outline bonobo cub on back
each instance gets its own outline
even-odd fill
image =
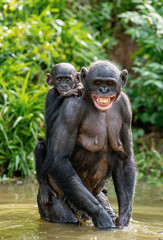
[[[122,228],[128,225],[130,219],[136,179],[136,165],[133,151],[131,125],[132,114],[129,99],[122,90],[126,84],[127,80],[127,70],[120,71],[114,64],[108,61],[97,61],[88,68],[82,68],[81,73],[81,80],[84,85],[83,93],[80,98],[69,98],[65,99],[55,120],[54,126],[48,139],[47,152],[43,170],[45,176],[49,176],[49,181],[58,194],[58,198],[53,197],[51,205],[45,207],[40,200],[40,192],[38,195],[38,204],[41,217],[47,221],[58,222],[76,222],[72,217],[76,209],[84,212],[91,217],[93,222],[99,229],[112,228],[118,226]],[[111,175],[113,180],[119,208],[119,212],[115,222],[113,222],[112,216],[97,198],[97,195],[101,193]]]
[[[46,99],[45,106],[45,113],[46,135],[46,140],[41,142],[37,144],[35,149],[36,165],[37,178],[40,185],[40,189],[41,197],[43,204],[46,205],[51,203],[50,196],[50,192],[54,194],[54,193],[48,182],[47,178],[43,179],[42,174],[43,169],[42,169],[44,161],[46,156],[47,150],[47,139],[49,138],[56,116],[57,118],[59,108],[61,105],[65,97],[75,96],[79,96],[81,95],[82,87],[79,82],[79,74],[76,70],[74,66],[68,63],[60,63],[55,65],[52,69],[51,74],[47,73],[47,81],[48,85],[54,86],[48,92]]]

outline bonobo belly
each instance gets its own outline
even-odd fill
[[[111,166],[110,162],[108,158],[108,151],[105,146],[102,150],[95,152],[91,152],[86,150],[80,146],[78,145],[76,148],[72,157],[72,164],[81,179],[83,183],[88,189],[90,191],[96,196],[103,188],[106,183],[111,172]]]
[[[79,130],[76,145],[71,159],[74,167],[84,184],[94,195],[97,195],[101,190],[105,184],[108,178],[110,171],[110,165],[108,157],[108,135],[106,123],[105,114],[97,112],[91,112],[91,114],[86,117],[82,123]]]

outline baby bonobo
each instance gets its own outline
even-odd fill
[[[46,140],[38,143],[35,148],[36,168],[37,177],[39,184],[42,203],[45,205],[51,204],[51,196],[50,198],[51,193],[55,195],[54,190],[51,188],[47,178],[45,180],[42,176],[43,166],[47,151],[47,140],[49,137],[55,120],[58,114],[59,109],[65,97],[77,96],[81,96],[82,92],[82,86],[79,81],[79,75],[73,65],[68,63],[59,63],[54,66],[50,74],[47,74],[47,81],[46,79],[47,84],[53,86],[48,92],[47,95],[45,105],[45,113],[46,135]]]

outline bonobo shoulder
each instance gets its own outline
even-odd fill
[[[46,99],[53,97],[56,92],[57,91],[53,88],[50,88],[47,94]]]
[[[54,88],[50,88],[48,91],[47,95],[51,95],[54,94],[55,90]]]
[[[117,98],[117,103],[119,102],[121,110],[123,117],[126,121],[131,121],[132,117],[132,113],[131,106],[128,96],[123,92],[121,92],[121,93],[118,99]]]
[[[65,123],[70,124],[70,123],[74,124],[81,121],[84,112],[83,103],[82,99],[77,97],[72,97],[64,100],[61,110],[61,115],[62,119]]]

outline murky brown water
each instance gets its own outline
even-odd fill
[[[38,185],[26,183],[21,185],[11,184],[0,185],[0,239],[42,239],[50,240],[55,239],[68,240],[103,240],[107,239],[111,240],[115,240],[119,239],[124,240],[144,240],[142,239],[151,240],[163,240],[163,187],[149,186],[143,183],[138,183],[136,190],[133,211],[133,218],[131,221],[130,225],[127,229],[110,231],[100,231],[92,226],[85,225],[79,226],[59,224],[49,223],[39,219],[36,198]],[[109,184],[110,203],[117,209],[115,194],[112,185]]]

